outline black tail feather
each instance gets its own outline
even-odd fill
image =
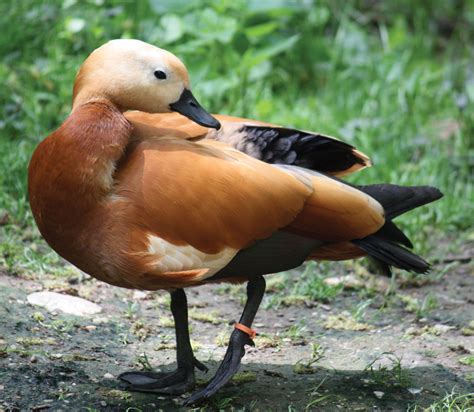
[[[434,201],[444,196],[437,188],[429,186],[417,186],[409,187],[387,184],[374,184],[376,185],[358,186],[358,188],[377,200],[385,208],[386,218],[390,220],[408,211]]]
[[[425,260],[401,246],[414,247],[408,238],[392,221],[392,219],[408,211],[436,200],[443,196],[439,190],[433,187],[428,186],[408,187],[386,184],[377,184],[379,185],[359,186],[358,188],[377,200],[384,208],[386,216],[386,223],[374,234],[362,239],[354,240],[353,243],[366,252],[375,260],[379,262],[385,270],[383,272],[390,275],[390,266],[418,273],[425,273],[429,271],[430,266]]]
[[[382,262],[398,268],[419,273],[428,273],[430,266],[425,260],[401,246],[393,242],[377,237],[377,235],[372,235],[363,239],[355,240],[352,242],[373,257]]]
[[[390,240],[405,246],[409,248],[413,248],[413,245],[409,238],[390,220],[387,220],[383,226],[377,232],[377,236],[386,240]]]

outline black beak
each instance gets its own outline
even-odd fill
[[[170,104],[170,109],[179,113],[187,117],[202,126],[216,129],[220,129],[221,125],[214,117],[201,107],[189,89],[184,89],[179,99],[174,103]]]

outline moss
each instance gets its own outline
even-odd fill
[[[161,316],[159,319],[160,324],[164,327],[170,328],[174,328],[175,325],[174,322],[173,318],[168,316]]]
[[[255,346],[260,349],[269,348],[274,348],[279,346],[280,344],[280,340],[278,336],[272,335],[260,335],[256,337],[255,336],[254,343],[255,341]]]
[[[192,310],[189,312],[189,316],[191,319],[206,323],[210,323],[214,325],[217,325],[223,323],[223,320],[218,318],[218,314],[219,315],[217,311],[213,311],[208,313],[196,311],[197,310]]]
[[[464,327],[460,330],[463,335],[468,336],[474,336],[474,320],[471,320],[468,325],[467,327]]]
[[[25,347],[33,346],[42,345],[45,343],[44,339],[33,337],[20,337],[16,339],[16,341],[19,345],[20,344]]]
[[[172,343],[161,343],[157,345],[153,348],[156,351],[168,350],[172,350],[176,349],[176,344]]]
[[[474,355],[466,355],[468,356],[464,356],[460,358],[459,357],[459,362],[462,364],[470,366],[474,366]]]
[[[332,315],[327,318],[323,325],[325,329],[347,330],[358,331],[365,331],[373,329],[371,325],[357,321],[351,317],[343,314],[339,314],[337,315]]]
[[[244,372],[236,373],[231,380],[234,383],[238,385],[250,382],[254,382],[257,380],[257,376],[255,372],[250,371],[246,371]]]
[[[309,300],[307,296],[294,294],[292,295],[284,296],[281,300],[281,304],[285,306],[294,306],[303,305]]]
[[[306,364],[302,362],[298,362],[294,365],[293,370],[293,372],[297,374],[314,374],[316,371],[316,369],[310,365]]]
[[[132,395],[128,392],[116,389],[113,389],[108,391],[104,394],[107,398],[111,399],[128,401],[132,400]]]

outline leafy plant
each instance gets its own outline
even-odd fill
[[[367,373],[372,383],[378,387],[387,387],[396,386],[404,388],[410,386],[411,380],[407,371],[402,366],[402,358],[390,352],[384,352],[376,358],[365,367],[364,372]],[[380,363],[376,369],[374,365],[384,359],[385,359],[389,362],[389,366],[381,364]]]

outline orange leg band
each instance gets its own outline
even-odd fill
[[[235,323],[234,326],[234,328],[239,330],[245,333],[249,336],[250,339],[254,339],[257,334],[258,333],[254,330],[240,323]]]

